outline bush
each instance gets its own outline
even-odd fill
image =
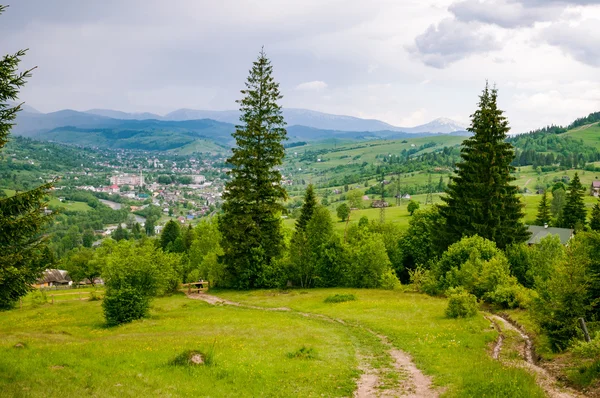
[[[317,357],[317,353],[315,349],[313,348],[308,348],[304,346],[299,349],[293,352],[288,352],[287,357],[291,359],[295,358],[302,359],[316,359]]]
[[[493,292],[489,292],[484,295],[484,300],[493,304],[495,304],[501,307],[510,309],[517,308],[527,309],[532,301],[534,292],[523,287],[523,286],[516,284],[497,286]]]
[[[423,292],[423,286],[426,281],[427,276],[429,272],[423,268],[420,264],[417,268],[408,271],[410,283],[417,292]]]
[[[382,289],[391,290],[398,289],[401,287],[401,283],[392,269],[391,268],[383,272],[380,278],[380,286]]]
[[[478,308],[477,298],[473,295],[460,288],[457,288],[448,290],[449,296],[448,306],[446,310],[446,316],[450,318],[465,318],[474,316],[477,314]]]
[[[356,296],[352,294],[334,294],[336,295],[329,296],[323,301],[326,303],[338,303],[350,301],[354,301],[356,300]]]
[[[89,297],[88,301],[100,301],[102,299],[95,291],[91,291],[90,293],[90,297]]]
[[[571,350],[574,355],[584,358],[596,358],[600,357],[600,332],[597,332],[594,338],[588,343],[584,341],[577,341],[572,345]]]
[[[149,300],[148,296],[131,287],[117,289],[108,289],[102,304],[105,316],[108,326],[115,326],[145,317],[147,315],[149,307]]]
[[[47,293],[44,290],[40,289],[36,289],[32,294],[32,301],[35,306],[41,305],[47,303],[48,301]]]

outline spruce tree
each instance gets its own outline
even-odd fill
[[[462,160],[456,166],[456,174],[451,180],[442,199],[444,203],[440,206],[440,213],[444,221],[440,233],[440,246],[444,248],[466,236],[478,235],[494,242],[502,249],[513,243],[519,243],[528,240],[529,234],[521,220],[524,215],[521,203],[517,195],[517,187],[510,184],[515,179],[510,173],[515,169],[511,165],[514,155],[512,144],[504,142],[510,129],[502,111],[497,106],[497,89],[491,89],[487,84],[480,98],[479,107],[471,117],[471,126],[467,129],[474,135],[463,142],[461,153]]]
[[[176,239],[180,237],[180,228],[179,223],[173,220],[169,220],[166,224],[161,234],[160,239],[160,245],[163,250],[167,250],[169,244],[173,244],[176,240]]]
[[[306,228],[306,226],[312,217],[315,209],[318,204],[314,191],[314,188],[312,184],[309,184],[307,188],[305,193],[304,200],[301,210],[300,216],[296,223],[296,230],[298,231],[302,230],[303,232]]]
[[[583,227],[586,223],[586,213],[584,201],[584,196],[585,190],[581,183],[577,172],[569,184],[568,191],[561,219],[558,221],[563,228],[569,228],[574,229]]]
[[[544,191],[542,198],[538,206],[538,212],[537,217],[535,223],[537,225],[543,226],[549,224],[551,220],[551,216],[549,203],[547,197],[547,193]]]
[[[594,206],[592,210],[590,221],[590,228],[594,231],[600,231],[600,201],[594,205]]]
[[[12,307],[17,301],[31,290],[33,284],[46,268],[51,266],[46,259],[47,246],[42,236],[43,229],[52,217],[41,210],[45,207],[45,198],[52,184],[48,183],[30,191],[20,192],[12,196],[0,198],[0,309],[7,309]],[[19,51],[14,54],[5,56],[0,59],[0,149],[6,145],[12,127],[17,114],[21,109],[21,105],[11,106],[8,101],[17,101],[19,90],[30,76],[31,69],[19,72],[19,65],[21,58],[25,55],[25,51]],[[5,10],[7,6],[0,6],[0,14]]]
[[[275,168],[282,164],[285,152],[282,142],[287,138],[282,110],[278,102],[282,97],[279,90],[279,84],[273,80],[273,67],[262,49],[257,59],[253,64],[246,82],[246,89],[241,91],[243,98],[239,101],[241,114],[240,121],[233,136],[236,140],[236,146],[227,162],[233,166],[230,173],[231,179],[226,185],[224,194],[223,215],[219,225],[222,235],[223,257],[229,285],[236,288],[252,288],[265,286],[264,270],[269,267],[274,259],[280,256],[283,248],[283,237],[281,227],[281,214],[284,209],[281,201],[288,197],[281,183],[281,173]]]

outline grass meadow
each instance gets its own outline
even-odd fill
[[[177,295],[154,300],[150,318],[115,328],[105,328],[100,301],[67,300],[50,304],[37,304],[27,299],[21,308],[2,313],[0,317],[0,390],[3,396],[17,397],[132,396],[290,397],[331,396],[352,396],[359,374],[359,358],[367,358],[373,368],[388,368],[390,360],[382,343],[365,329],[387,336],[393,345],[410,353],[418,367],[431,376],[444,397],[543,397],[532,376],[523,370],[506,367],[490,358],[488,350],[498,334],[481,315],[471,319],[453,320],[443,316],[447,300],[410,292],[351,289],[318,289],[305,291],[216,291],[219,297],[263,307],[289,307],[293,311],[281,312],[209,304]],[[194,366],[175,366],[172,361],[187,350],[213,354],[211,365]],[[339,303],[325,303],[325,298],[335,294],[353,294],[357,300]],[[296,311],[320,314],[344,320],[344,324],[303,316]],[[394,383],[403,375],[389,374],[385,383]],[[310,351],[310,357],[296,354]]]

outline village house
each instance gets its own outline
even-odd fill
[[[595,197],[599,197],[600,195],[600,181],[596,180],[594,180],[591,185],[591,187],[590,194]]]
[[[531,233],[531,237],[527,243],[529,245],[537,244],[544,238],[550,235],[556,235],[560,238],[561,244],[566,245],[568,244],[569,240],[573,237],[574,233],[573,229],[550,227],[547,224],[543,226],[538,226],[532,225],[528,227],[529,232]]]
[[[35,288],[58,286],[70,286],[72,283],[72,281],[66,270],[51,269],[47,269],[37,281],[34,285]]]
[[[389,206],[388,202],[380,200],[374,200],[371,205],[372,208],[384,208]]]

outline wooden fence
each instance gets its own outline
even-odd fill
[[[207,281],[200,281],[196,282],[181,284],[181,291],[187,291],[188,294],[194,293],[198,293],[206,291],[209,289],[209,282]]]

